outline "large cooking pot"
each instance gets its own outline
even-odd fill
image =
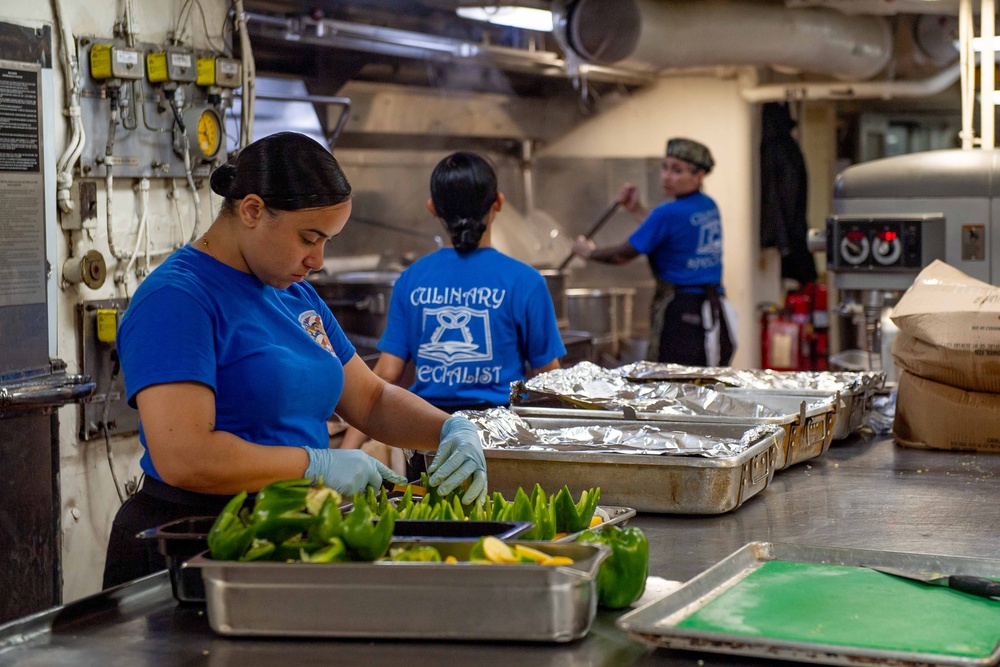
[[[315,274],[308,279],[332,312],[346,333],[375,338],[380,338],[387,323],[387,315],[393,286],[401,273],[386,271],[357,271],[333,274]]]
[[[567,271],[556,269],[538,269],[539,272],[545,279],[548,290],[552,300],[559,328],[562,329],[569,327],[569,321],[567,313],[566,283],[567,279]]]
[[[568,321],[573,330],[591,332],[596,343],[608,343],[611,354],[618,354],[632,337],[633,303],[635,288],[574,288],[566,290]]]

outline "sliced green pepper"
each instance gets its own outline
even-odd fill
[[[275,482],[264,487],[257,493],[253,511],[253,523],[265,521],[272,516],[289,512],[303,512],[306,507],[311,484],[311,479],[300,479]]]
[[[351,512],[343,519],[342,538],[353,560],[366,561],[374,561],[384,556],[387,551],[392,538],[395,521],[395,511],[389,511],[376,522],[374,514],[361,494],[355,494],[354,505]]]
[[[620,528],[616,526],[609,526],[600,531],[587,531],[581,534],[577,541],[607,544],[611,549],[611,554],[601,563],[597,578],[598,603],[602,606],[611,609],[619,609],[627,607],[637,600],[644,593],[648,571],[648,541],[641,529],[633,527]]]
[[[583,491],[579,502],[574,503],[569,487],[565,486],[553,497],[551,503],[554,508],[557,532],[575,533],[589,528],[600,496],[600,487]]]
[[[390,560],[395,561],[434,562],[442,562],[441,553],[436,548],[429,546],[416,546],[407,548],[393,549],[390,555]]]
[[[323,505],[317,514],[318,520],[309,527],[308,534],[311,540],[321,544],[330,542],[334,538],[341,537],[343,529],[343,518],[339,506],[332,496],[325,500]]]
[[[310,554],[305,552],[304,550],[300,552],[300,558],[303,562],[318,563],[346,562],[348,558],[345,546],[342,540],[338,538],[332,538],[328,544],[317,549]]]
[[[216,520],[208,533],[207,540],[212,558],[216,560],[235,560],[242,556],[254,539],[256,526],[246,524],[240,515],[240,510],[247,497],[247,492],[243,491],[232,498],[226,505]]]
[[[523,539],[551,540],[555,536],[556,530],[556,520],[554,510],[546,495],[543,493],[536,496],[533,519],[535,524],[534,537]]]
[[[274,543],[267,540],[258,539],[254,539],[249,548],[239,557],[239,561],[246,562],[265,560],[270,559],[276,548]]]

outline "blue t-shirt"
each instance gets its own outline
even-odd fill
[[[720,284],[722,279],[722,230],[720,214],[717,206],[713,200],[702,192],[698,191],[656,207],[642,224],[627,240],[637,252],[648,256],[653,271],[660,279],[676,285]]]
[[[415,382],[409,389],[434,405],[445,408],[484,402],[494,405],[508,405],[510,382],[525,379],[525,363],[532,368],[542,367],[565,354],[551,298],[544,279],[535,269],[492,248],[481,248],[462,255],[451,248],[444,248],[420,259],[402,273],[394,285],[386,329],[378,345],[379,350],[415,362]]]
[[[343,365],[356,353],[331,313],[310,284],[302,282],[281,290],[265,285],[254,276],[238,271],[188,246],[176,251],[139,286],[121,322],[118,334],[118,348],[129,404],[135,407],[135,395],[147,386],[192,380],[210,387],[216,395],[216,430],[228,432],[257,444],[324,448],[330,446],[327,422],[339,401],[344,385]],[[140,423],[140,441],[146,449],[139,463],[145,473],[162,481],[151,461],[145,435]]]

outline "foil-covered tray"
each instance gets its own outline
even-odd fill
[[[742,390],[763,391],[809,399],[836,397],[836,415],[834,421],[832,440],[844,439],[864,426],[866,417],[871,410],[875,393],[885,385],[885,373],[879,372],[777,371],[765,369],[741,369],[729,367],[700,367],[642,361],[620,367],[619,371],[631,382],[682,382],[710,386],[743,399]]]
[[[604,369],[587,361],[574,366],[541,374],[526,382],[516,382],[511,385],[512,410],[520,416],[559,416],[586,421],[595,417],[608,418],[620,417],[629,420],[652,420],[682,423],[699,422],[780,425],[786,432],[784,451],[778,451],[778,470],[818,457],[829,447],[833,434],[833,423],[836,416],[834,397],[822,395],[795,399],[786,395],[771,396],[760,390],[739,397],[710,387],[674,382],[630,383],[621,369]],[[545,396],[563,407],[541,407],[529,398],[533,396]]]
[[[465,562],[454,563],[402,562],[348,563],[287,563],[214,561],[202,554],[185,562],[185,568],[200,568],[205,582],[208,621],[213,630],[223,635],[253,636],[568,642],[585,636],[596,614],[596,577],[601,561],[609,554],[608,546],[590,543],[516,542],[555,556],[567,556],[575,562],[571,565],[547,566],[526,563],[510,564],[479,564],[466,561],[474,542],[420,542]],[[392,546],[405,546],[406,542],[394,542]]]
[[[994,617],[1000,615],[996,602],[935,586],[915,583],[877,572],[870,567],[893,567],[909,571],[973,575],[995,579],[1000,577],[1000,561],[927,554],[761,542],[751,542],[662,598],[619,617],[616,623],[632,637],[657,647],[835,665],[917,667],[943,666],[960,667],[995,665],[1000,659],[1000,631]],[[786,563],[787,571],[765,576],[761,568]]]
[[[693,455],[612,453],[507,447],[501,448],[485,447],[491,489],[507,495],[522,487],[529,488],[538,482],[544,488],[558,488],[566,484],[575,495],[589,488],[601,487],[601,501],[649,512],[684,514],[719,514],[733,510],[766,488],[773,477],[779,448],[783,447],[785,432],[781,427],[757,424],[691,423],[687,424],[692,434],[703,439],[747,440],[748,445],[737,454],[712,457]],[[528,426],[555,427],[561,424],[572,426],[580,422],[559,418],[525,417]],[[633,425],[619,419],[602,420],[595,416],[588,422],[597,427],[627,428]],[[646,428],[660,424],[636,424]]]

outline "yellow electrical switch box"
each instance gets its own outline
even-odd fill
[[[197,77],[195,57],[190,51],[175,47],[167,47],[165,51],[148,53],[146,57],[147,76],[151,83],[160,83],[168,81],[183,82],[195,82]]]
[[[98,308],[96,315],[97,337],[100,342],[107,344],[112,344],[116,342],[116,335],[118,320],[117,316],[118,312],[115,308]]]
[[[197,84],[201,86],[217,86],[227,88],[237,88],[241,86],[241,78],[242,66],[239,60],[220,57],[204,57],[197,59]]]
[[[90,56],[91,76],[95,79],[119,78],[124,79],[141,79],[144,75],[144,69],[141,55],[138,50],[107,44],[94,44],[91,49]]]

